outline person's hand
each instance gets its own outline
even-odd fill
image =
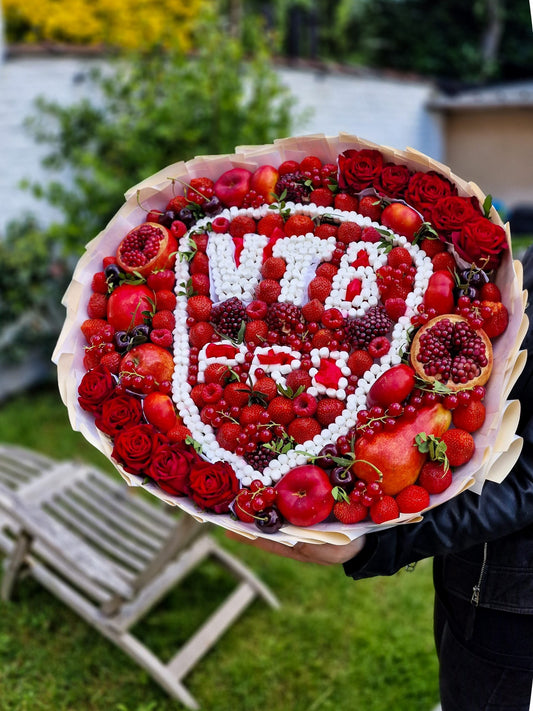
[[[285,545],[272,540],[263,538],[249,539],[241,536],[231,531],[226,531],[226,536],[233,540],[248,544],[271,553],[303,562],[310,562],[325,565],[337,565],[342,564],[356,556],[365,545],[366,537],[362,536],[344,545],[325,544],[316,544],[299,542],[292,546]]]

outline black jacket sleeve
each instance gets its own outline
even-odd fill
[[[397,526],[368,536],[365,546],[360,554],[344,564],[345,573],[355,579],[392,574],[404,566],[425,558],[443,554],[462,551],[482,542],[495,540],[533,524],[533,314],[530,313],[530,329],[523,345],[528,349],[528,362],[511,396],[521,400],[522,410],[519,433],[525,440],[520,458],[513,470],[501,484],[486,482],[480,495],[468,491],[429,511],[421,522]],[[533,247],[526,255],[529,268],[528,277],[533,270]]]

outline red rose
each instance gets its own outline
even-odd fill
[[[410,180],[404,197],[407,202],[421,212],[426,220],[430,220],[432,208],[440,198],[457,194],[457,189],[449,180],[440,174],[434,171],[430,171],[426,173],[420,172],[413,174]]]
[[[464,224],[461,230],[451,233],[452,242],[458,255],[467,261],[484,270],[489,270],[499,267],[501,252],[508,248],[506,233],[502,227],[494,224],[487,218],[481,216]]]
[[[115,439],[112,457],[123,466],[126,471],[133,474],[147,473],[149,467],[153,456],[159,446],[167,441],[153,426],[146,424],[140,424],[127,429],[120,431]]]
[[[201,460],[192,467],[189,480],[190,490],[190,495],[194,502],[203,509],[212,510],[216,513],[223,513],[229,511],[229,506],[237,493],[240,486],[233,469],[228,463],[223,462],[211,463]]]
[[[150,466],[147,473],[163,490],[170,494],[180,496],[189,495],[190,491],[189,486],[189,476],[192,464],[198,459],[194,452],[179,445],[175,444],[163,444],[157,450],[153,456]]]
[[[83,409],[94,414],[100,414],[103,402],[108,398],[113,391],[115,384],[112,375],[108,369],[100,365],[86,372],[81,381],[78,390],[78,402]]]
[[[383,166],[383,158],[381,153],[377,150],[365,149],[360,150],[348,150],[338,156],[338,180],[339,188],[344,190],[348,189],[354,192],[359,192],[364,189],[370,187],[380,174]]]
[[[439,199],[432,209],[432,214],[431,221],[436,229],[445,232],[449,232],[460,229],[464,223],[477,217],[482,216],[477,199],[473,197],[469,198],[456,196],[448,196]]]
[[[392,163],[388,163],[383,166],[381,174],[374,180],[374,187],[379,193],[391,197],[398,198],[403,197],[411,176],[410,170],[404,165],[399,165]]]
[[[95,423],[96,427],[106,434],[114,438],[121,430],[129,428],[140,423],[142,419],[142,407],[138,399],[128,395],[122,394],[110,397],[103,403],[100,416],[96,418]]]

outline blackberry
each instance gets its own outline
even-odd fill
[[[211,313],[211,321],[219,334],[225,335],[233,341],[237,341],[241,334],[243,324],[247,321],[245,306],[237,297],[233,297],[213,307]]]
[[[346,318],[344,322],[344,329],[348,343],[352,349],[366,349],[372,340],[379,336],[384,336],[389,332],[393,325],[393,321],[388,316],[383,306],[373,306],[362,316],[355,319],[350,319]]]
[[[280,344],[284,344],[288,336],[294,333],[297,324],[303,323],[301,308],[293,304],[277,302],[269,305],[265,320],[269,330],[277,333],[280,337]]]
[[[252,452],[246,452],[243,457],[247,463],[257,471],[262,473],[272,460],[278,456],[275,452],[260,445],[257,449]]]
[[[276,185],[275,190],[276,195],[281,196],[285,190],[286,192],[285,200],[297,203],[305,203],[309,202],[309,197],[310,189],[304,183],[305,177],[296,172],[294,173],[288,173],[280,177]]]

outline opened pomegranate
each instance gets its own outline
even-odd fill
[[[410,357],[412,366],[421,379],[430,382],[438,381],[447,386],[450,390],[455,391],[485,384],[489,378],[493,364],[492,345],[484,331],[473,329],[465,318],[459,315],[445,314],[432,319],[415,334],[412,344]]]
[[[120,243],[117,252],[117,263],[124,272],[139,272],[143,277],[152,272],[164,269],[173,266],[177,244],[176,239],[166,227],[153,222],[146,222],[131,230]]]

